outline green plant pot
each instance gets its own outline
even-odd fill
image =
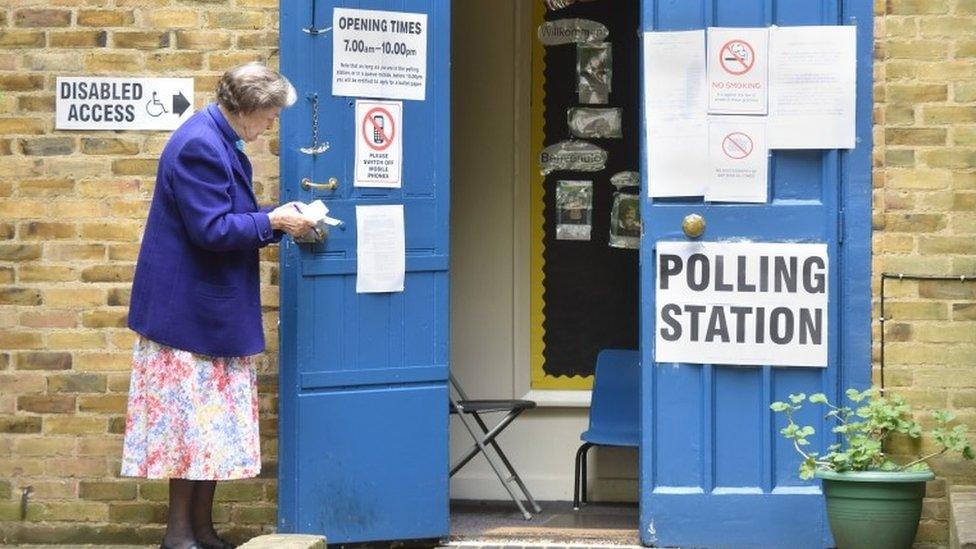
[[[912,547],[917,530],[926,488],[926,482],[934,478],[933,472],[890,472],[872,471],[839,473],[819,470],[815,475],[822,480],[830,526],[838,549],[906,549]]]

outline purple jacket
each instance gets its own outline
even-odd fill
[[[260,208],[251,186],[252,168],[245,154],[235,147],[238,137],[214,103],[191,117],[172,134],[160,158],[154,192],[134,277],[128,320],[128,327],[149,339],[178,349],[211,356],[227,357],[253,355],[265,349],[261,315],[258,249],[279,240],[282,233],[272,230],[268,214],[272,207]]]

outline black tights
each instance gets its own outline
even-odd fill
[[[212,518],[212,504],[217,481],[201,480],[169,479],[169,511],[167,527],[164,539],[165,546],[171,549],[185,549],[195,542],[220,545],[221,541],[214,530]]]

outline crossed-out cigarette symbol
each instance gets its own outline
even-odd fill
[[[728,42],[719,50],[720,63],[724,70],[733,75],[741,75],[747,73],[753,66],[755,62],[755,52],[749,43],[742,40],[735,39]]]
[[[749,156],[753,150],[754,146],[753,141],[748,135],[740,132],[732,132],[723,139],[722,146],[723,152],[729,157],[736,160],[743,159]]]

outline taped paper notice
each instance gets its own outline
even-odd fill
[[[608,155],[605,150],[589,142],[574,140],[567,140],[548,146],[540,153],[540,165],[542,176],[557,170],[566,170],[588,172],[604,170]]]
[[[671,32],[650,32],[644,34],[644,104],[647,157],[648,197],[676,197],[699,196],[704,195],[707,181],[707,142],[705,68],[705,30]]]
[[[631,249],[638,249],[640,245],[641,225],[639,199],[638,195],[619,193],[614,193],[611,216],[609,246],[613,247]]]
[[[825,149],[840,148],[849,149],[855,147],[856,74],[856,26],[845,26],[770,27],[770,52],[769,140],[771,149]]]
[[[640,174],[635,171],[622,171],[624,172],[619,172],[613,175],[610,180],[611,184],[618,189],[629,187],[638,187],[640,184]]]
[[[557,182],[556,193],[557,221],[556,230],[556,240],[590,240],[592,223],[592,181],[566,181],[562,180]]]
[[[604,41],[609,35],[609,30],[602,24],[591,20],[572,18],[546,22],[538,27],[538,38],[543,45],[550,46],[574,43],[598,43]]]
[[[579,102],[585,104],[606,104],[609,100],[609,95],[612,90],[612,50],[609,42],[599,44],[581,44],[577,46],[577,69]]]
[[[708,59],[707,63],[708,85],[708,112],[714,114],[767,114],[767,104],[768,30],[764,28],[708,28]]]
[[[598,108],[574,107],[567,110],[568,126],[573,137],[589,138],[622,138],[622,108]]]
[[[426,13],[416,13],[340,8],[333,9],[332,43],[332,95],[396,99],[424,100],[426,90],[428,19]]]
[[[829,261],[826,244],[782,243],[656,242],[657,265],[655,308],[655,363],[683,363],[826,367],[828,344]]]
[[[360,293],[400,292],[404,290],[405,268],[405,246],[404,213],[403,205],[380,205],[376,206],[356,206],[357,250],[357,268],[356,291]]]
[[[706,201],[765,203],[767,198],[768,151],[766,137],[766,117],[723,116],[709,118],[709,150],[710,180],[705,196]]]

